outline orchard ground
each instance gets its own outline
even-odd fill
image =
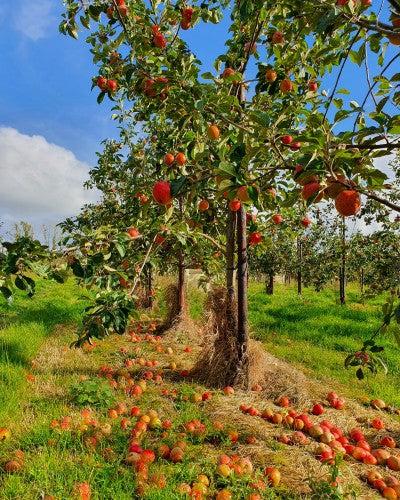
[[[37,295],[31,300],[18,295],[13,306],[0,305],[1,319],[0,426],[11,430],[11,438],[0,442],[0,461],[4,464],[18,448],[25,453],[21,470],[13,474],[0,473],[0,497],[5,499],[70,498],[85,498],[85,490],[73,484],[89,485],[95,499],[166,498],[186,498],[176,490],[181,483],[198,484],[198,474],[206,475],[210,482],[205,497],[214,499],[218,490],[229,489],[234,499],[245,499],[254,489],[249,485],[260,479],[265,482],[265,467],[272,466],[281,470],[280,486],[260,491],[261,498],[341,498],[328,496],[329,482],[316,486],[319,479],[329,479],[329,468],[316,458],[315,441],[307,435],[307,445],[286,446],[276,439],[284,433],[291,435],[294,431],[270,421],[241,411],[239,405],[251,406],[260,411],[270,408],[276,413],[287,411],[255,391],[248,393],[239,391],[229,397],[219,390],[205,387],[180,375],[181,370],[190,369],[202,347],[196,341],[187,341],[183,331],[163,337],[160,342],[146,341],[146,327],[140,334],[141,342],[133,342],[129,335],[110,337],[93,348],[69,349],[84,303],[78,299],[82,292],[70,280],[68,286],[39,281]],[[353,427],[361,427],[373,448],[377,448],[381,437],[388,435],[400,442],[400,424],[397,416],[365,406],[363,400],[378,397],[395,406],[400,406],[400,398],[396,389],[396,349],[390,339],[382,340],[390,372],[388,376],[369,377],[361,382],[355,379],[354,372],[344,370],[343,363],[346,352],[354,351],[379,323],[381,297],[361,305],[356,287],[350,287],[347,306],[336,304],[337,293],[332,289],[318,293],[305,289],[303,297],[297,297],[294,288],[279,285],[273,297],[263,294],[264,285],[252,283],[249,294],[250,320],[254,336],[262,341],[270,352],[293,363],[290,368],[307,387],[310,398],[306,405],[310,410],[315,403],[324,402],[325,413],[318,417],[310,415],[314,423],[327,418],[347,435]],[[188,444],[181,464],[158,458],[148,469],[149,483],[159,480],[155,473],[165,474],[166,486],[161,489],[154,484],[142,493],[137,493],[137,474],[124,461],[128,452],[130,431],[138,419],[128,414],[135,405],[143,414],[155,409],[163,423],[171,422],[170,427],[155,427],[144,434],[141,447],[157,451],[161,443],[169,445],[180,439]],[[109,367],[115,372],[127,369],[127,361],[133,358],[158,361],[154,367],[146,367],[136,361],[128,369],[136,382],[143,377],[145,372],[163,370],[162,380],[159,384],[147,379],[147,388],[140,396],[128,397],[123,387],[95,396],[89,386],[94,380],[96,389],[107,387],[110,380],[97,376],[101,367]],[[369,469],[400,478],[400,474],[382,466],[368,465],[350,458],[341,467],[344,490],[357,492],[357,498],[379,498],[379,494],[364,481]],[[218,457],[223,454],[250,457],[258,475],[252,479],[247,475],[234,474],[227,477],[217,473]],[[190,290],[191,316],[199,322],[204,297],[201,291]],[[330,389],[347,398],[343,410],[331,409],[324,397]],[[125,403],[128,413],[111,419],[108,412],[118,402]],[[375,430],[371,425],[373,418],[383,418],[387,430]],[[192,432],[187,424],[194,419],[205,425],[205,429]],[[112,434],[98,433],[108,423],[112,424]],[[77,404],[78,398],[92,398],[93,404]],[[90,417],[86,423],[81,409],[91,409]],[[150,316],[143,312],[143,325],[149,325]],[[160,313],[164,309],[161,289],[159,299]],[[208,400],[198,401],[207,391],[211,396]],[[120,426],[124,418],[129,420],[126,430]],[[277,359],[277,370],[287,365]],[[307,481],[312,476],[313,497]],[[301,414],[306,408],[293,406]],[[215,428],[215,421],[219,421],[223,429]],[[231,441],[236,431],[239,441]]]

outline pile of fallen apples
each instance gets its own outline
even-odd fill
[[[392,449],[397,447],[395,440],[389,435],[382,437],[380,441],[382,448],[372,449],[361,429],[357,428],[352,429],[347,438],[339,427],[335,427],[329,420],[324,420],[319,423],[313,423],[309,413],[298,414],[294,409],[290,408],[284,412],[274,412],[271,408],[260,411],[253,406],[241,405],[240,411],[254,417],[260,417],[275,424],[284,426],[295,431],[291,433],[283,433],[276,438],[285,445],[306,445],[310,443],[310,438],[315,441],[314,450],[316,457],[322,462],[333,465],[336,453],[342,453],[345,459],[354,459],[365,464],[385,466],[393,471],[400,472],[400,453],[394,454],[390,453],[387,448]],[[366,477],[368,484],[379,491],[384,498],[393,499],[400,498],[400,481],[391,475],[383,476],[379,471],[369,471]],[[327,400],[331,407],[338,409],[343,408],[344,400],[332,392],[327,394]],[[370,424],[376,430],[385,430],[385,422],[379,418],[373,418]],[[318,416],[324,413],[324,408],[322,404],[318,403],[313,406],[311,413]],[[277,400],[276,404],[286,409],[291,405],[288,398],[282,397]],[[371,406],[377,409],[384,409],[379,400],[375,400]]]

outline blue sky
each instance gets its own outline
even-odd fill
[[[83,191],[82,186],[89,169],[96,161],[96,151],[101,149],[100,142],[106,138],[117,136],[116,124],[110,120],[110,104],[106,98],[101,106],[96,103],[97,90],[91,91],[91,79],[96,73],[83,33],[78,41],[59,35],[58,28],[62,6],[62,0],[16,0],[12,3],[0,3],[0,46],[3,70],[0,82],[0,171],[2,178],[0,184],[0,221],[6,222],[8,228],[13,221],[28,220],[37,228],[42,222],[51,224],[77,212],[82,204],[94,200],[96,195]],[[184,33],[184,37],[203,64],[210,71],[214,56],[223,53],[229,23],[229,18],[221,25],[204,24]],[[341,86],[351,86],[356,88],[356,94],[365,93],[358,68],[350,63],[346,68]],[[326,82],[327,91],[332,82],[329,77]]]

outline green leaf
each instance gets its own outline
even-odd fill
[[[176,197],[186,182],[187,181],[187,177],[185,175],[181,175],[181,176],[171,182],[171,195],[172,197]]]
[[[394,339],[400,349],[400,328],[399,330],[397,326],[393,329],[393,333]]]
[[[120,256],[123,257],[125,256],[126,250],[125,245],[119,242],[115,242],[114,245]]]
[[[75,259],[71,266],[73,273],[76,277],[82,278],[86,275],[85,274],[84,270],[80,263],[79,260]]]
[[[106,95],[105,92],[102,92],[98,95],[97,99],[97,103],[100,104],[101,104],[104,99],[105,95]]]
[[[201,77],[206,80],[214,80],[214,75],[210,72],[206,72],[202,74]]]
[[[20,276],[17,276],[15,279],[15,285],[18,289],[22,290],[26,290],[27,286],[27,284],[24,279]]]
[[[399,323],[400,325],[400,305],[398,305],[394,310],[394,316],[398,324]]]
[[[220,162],[219,167],[218,165],[217,175],[222,176],[236,177],[236,169],[234,163]]]
[[[263,111],[255,110],[255,111],[250,113],[249,115],[251,119],[252,120],[257,123],[263,127],[267,128],[270,127],[271,123],[271,119],[269,114]]]
[[[0,290],[5,299],[9,299],[12,295],[12,294],[11,290],[7,287],[3,286],[0,286]]]

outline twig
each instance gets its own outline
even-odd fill
[[[198,232],[197,234],[200,236],[201,236],[208,240],[225,255],[226,255],[226,250],[213,238],[206,234]]]
[[[379,82],[377,79],[372,86],[369,89],[360,107],[363,108],[367,100],[369,95],[372,91],[374,88]],[[391,65],[400,55],[400,53],[397,53],[388,63],[383,69],[381,73],[380,74],[381,77],[385,72]],[[361,110],[357,115],[354,124],[353,128],[353,132],[354,134],[357,122],[357,121],[361,114]]]
[[[244,131],[249,134],[253,134],[253,131],[237,123],[232,120],[217,112],[213,109],[211,107],[205,106],[205,110],[213,114],[219,118],[227,122]]]
[[[366,44],[367,43],[364,43],[365,49],[365,58],[364,63],[366,72],[366,76],[369,89],[370,91],[371,87],[371,83],[369,71],[368,62],[368,50]],[[376,106],[378,106],[378,104],[374,95],[372,92],[370,92],[375,105]]]
[[[146,264],[148,260],[152,249],[154,245],[155,241],[157,235],[155,235],[148,249],[142,264],[135,278],[131,289],[127,295],[130,298],[133,294],[138,284],[141,275]]]
[[[361,189],[357,189],[360,193],[365,195],[366,197],[374,200],[380,203],[381,204],[386,206],[390,208],[395,211],[400,212],[400,206],[397,205],[374,194],[369,191],[366,191]]]
[[[354,44],[358,38],[359,34],[361,30],[359,29],[356,34],[347,50],[346,54],[340,69],[332,92],[328,100],[327,106],[324,115],[324,119],[325,121],[330,106],[332,102],[337,88],[339,83],[340,78],[342,74],[343,70],[348,58],[350,52]]]

